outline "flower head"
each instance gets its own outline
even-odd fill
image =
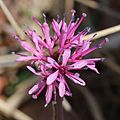
[[[81,17],[75,21],[74,18],[75,10],[71,10],[72,14],[71,19],[68,25],[66,23],[64,18],[61,20],[57,19],[57,20],[53,19],[52,24],[52,28],[54,33],[52,37],[50,34],[50,29],[47,22],[46,21],[42,24],[34,17],[32,17],[35,22],[39,25],[42,30],[44,37],[39,36],[35,30],[31,29],[28,30],[26,34],[32,42],[33,44],[32,46],[28,43],[26,41],[22,41],[18,36],[14,36],[20,43],[23,48],[27,51],[31,53],[31,55],[26,55],[20,54],[21,57],[16,60],[19,61],[31,61],[31,63],[27,68],[34,74],[40,77],[39,81],[29,90],[29,94],[35,99],[37,99],[37,98],[44,88],[46,88],[46,92],[45,97],[46,102],[45,106],[47,106],[50,102],[52,99],[52,95],[55,102],[56,100],[56,93],[58,90],[60,98],[61,97],[68,96],[72,96],[72,94],[68,85],[66,79],[68,79],[79,85],[84,86],[86,85],[85,81],[81,78],[79,73],[77,72],[79,69],[79,72],[85,69],[83,68],[88,68],[94,71],[99,74],[99,73],[95,66],[95,63],[99,61],[103,60],[103,58],[95,58],[85,59],[84,57],[98,48],[99,48],[109,40],[107,39],[106,39],[102,42],[94,47],[90,47],[91,43],[93,37],[88,40],[84,40],[84,36],[90,31],[90,28],[87,28],[75,35],[75,32],[83,20],[86,16],[84,12]],[[37,72],[32,66],[34,64],[35,64],[37,68]]]

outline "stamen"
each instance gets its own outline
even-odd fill
[[[73,9],[71,11],[73,17],[76,12],[74,9]]]
[[[76,26],[76,28],[80,25],[83,20],[87,15],[86,13],[82,13],[82,15],[78,22]]]
[[[25,57],[28,56],[21,53],[15,53],[16,55],[25,56]]]
[[[86,27],[82,32],[82,33],[84,36],[88,33],[90,32],[91,28],[90,27]]]
[[[44,21],[46,22],[46,16],[43,12]]]
[[[82,13],[82,16],[86,17],[88,15],[86,13]]]
[[[57,15],[57,20],[58,24],[60,21],[60,17],[61,16]]]
[[[73,8],[71,11],[72,15],[71,16],[71,21],[74,21],[74,16],[76,12]]]
[[[12,56],[13,55],[17,54],[15,52],[11,52]]]
[[[47,107],[48,105],[49,104],[45,104],[44,107]]]
[[[88,67],[84,67],[83,70],[88,70]]]
[[[79,19],[80,18],[77,18],[76,23],[78,23]]]
[[[38,20],[33,16],[32,15],[32,19],[42,28],[42,26]]]
[[[37,99],[39,97],[36,95],[32,95],[33,100],[34,99]]]
[[[86,28],[89,33],[91,29],[90,27],[89,27]]]
[[[41,93],[45,86],[45,84],[44,84],[35,95],[35,99],[38,95],[39,97],[40,92]]]
[[[106,58],[101,58],[101,60],[102,62],[106,60]]]
[[[63,15],[63,19],[65,22],[67,14],[66,11]]]
[[[109,41],[109,39],[108,38],[104,38],[106,39],[102,41],[98,46],[99,48],[103,48],[101,47]]]
[[[14,35],[14,38],[20,42],[23,41],[16,35]]]

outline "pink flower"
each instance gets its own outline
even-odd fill
[[[74,21],[74,18],[75,10],[72,10],[72,15],[71,20],[67,26],[66,22],[64,17],[62,20],[57,19],[57,20],[53,19],[52,24],[52,28],[54,33],[53,36],[50,36],[50,29],[46,21],[46,19],[42,26],[42,24],[34,17],[33,18],[34,21],[39,25],[42,30],[44,37],[39,36],[35,30],[29,29],[26,33],[26,34],[33,44],[31,45],[25,41],[22,41],[18,36],[14,36],[20,43],[23,48],[30,53],[31,53],[31,55],[27,55],[19,54],[21,57],[16,60],[19,61],[31,61],[31,63],[27,68],[34,74],[38,76],[40,76],[40,80],[29,90],[29,93],[35,100],[43,90],[45,88],[46,88],[46,92],[45,97],[46,102],[45,106],[47,106],[53,98],[54,101],[56,101],[56,93],[58,88],[59,96],[61,97],[68,96],[72,96],[72,94],[68,85],[66,79],[70,80],[79,85],[84,86],[86,85],[85,81],[82,79],[77,71],[79,70],[79,72],[83,70],[85,69],[83,68],[88,68],[94,71],[99,74],[99,73],[95,66],[96,62],[103,60],[103,58],[95,58],[85,59],[84,57],[98,48],[102,48],[100,47],[105,44],[108,40],[109,39],[105,39],[104,41],[97,45],[91,48],[90,46],[92,41],[93,37],[88,40],[84,40],[84,36],[89,32],[90,28],[87,28],[75,35],[75,32],[83,20],[86,16],[84,12],[81,17],[81,18]],[[36,70],[31,66],[36,65],[37,70]],[[71,71],[75,71],[74,73]]]

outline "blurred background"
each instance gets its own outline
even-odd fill
[[[65,12],[67,23],[70,19],[71,9],[75,9],[77,11],[76,18],[80,16],[83,12],[87,13],[87,17],[81,25],[77,31],[80,31],[89,25],[91,28],[91,33],[98,33],[94,41],[93,40],[94,44],[107,37],[109,38],[110,42],[102,48],[92,53],[89,57],[103,57],[107,58],[105,61],[97,64],[97,68],[101,74],[98,75],[92,71],[86,71],[81,73],[82,78],[87,82],[87,86],[83,88],[83,87],[70,83],[70,87],[73,93],[73,97],[67,97],[63,105],[64,109],[64,114],[65,120],[115,120],[120,120],[120,54],[119,56],[120,48],[120,0],[0,0],[0,120],[52,120],[52,108],[50,104],[47,108],[44,108],[44,91],[37,100],[33,100],[27,93],[29,89],[38,79],[37,77],[32,75],[25,67],[27,63],[19,63],[15,62],[17,56],[11,53],[16,52],[23,51],[15,40],[13,34],[17,33],[23,40],[27,40],[23,31],[30,27],[36,29],[41,35],[41,32],[34,22],[31,17],[33,15],[41,21],[39,22],[43,22],[43,13],[46,13],[48,23],[50,24],[53,18],[57,18],[59,14],[61,19]]]

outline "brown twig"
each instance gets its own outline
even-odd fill
[[[25,37],[24,33],[23,32],[19,26],[10,12],[3,1],[4,0],[0,0],[0,5],[4,13],[11,24],[16,31],[17,33],[21,38],[22,39],[26,38]]]
[[[13,107],[11,108],[15,108],[19,107],[19,106],[23,101],[24,100],[26,95],[27,95],[27,90],[30,86],[31,88],[31,85],[36,81],[34,80],[38,77],[33,77],[29,78],[28,80],[26,80],[18,85],[17,88],[16,92],[11,96],[7,99],[7,103],[11,105]]]
[[[84,37],[85,40],[86,38],[86,40],[90,38],[95,34],[98,34],[92,39],[94,40],[99,38],[104,37],[108,35],[113,34],[120,31],[120,25],[117,25],[103,30],[102,30],[89,34]]]
[[[58,94],[57,97],[57,102],[55,103],[53,102],[52,106],[53,104],[53,120],[64,120],[63,105],[62,107],[63,98],[61,98]]]
[[[18,56],[16,55],[9,54],[7,55],[1,55],[0,58],[0,66],[3,67],[12,67],[14,63],[14,66],[16,66],[17,62],[16,64],[16,60]],[[18,64],[19,64],[19,63],[18,62]]]
[[[24,63],[16,62],[16,60],[19,56],[15,54],[8,54],[6,55],[1,55],[0,58],[0,67],[5,67],[18,68],[24,64],[26,63]],[[26,54],[26,55],[29,53],[25,52],[21,52],[22,54]]]
[[[11,117],[16,119],[19,120],[32,120],[32,118],[28,116],[24,113],[17,109],[19,105],[23,102],[25,98],[28,98],[26,97],[25,97],[27,93],[27,91],[26,93],[28,87],[30,87],[33,83],[35,81],[36,77],[34,77],[30,78],[31,79],[24,81],[26,82],[23,82],[17,86],[17,89],[15,93],[5,101],[1,100],[0,101],[0,111],[6,115],[7,117]]]
[[[33,119],[24,113],[17,109],[13,109],[12,111],[10,104],[9,104],[6,102],[0,99],[0,110],[3,114],[4,112],[4,116],[5,115],[8,117],[12,117],[17,120],[33,120]]]

